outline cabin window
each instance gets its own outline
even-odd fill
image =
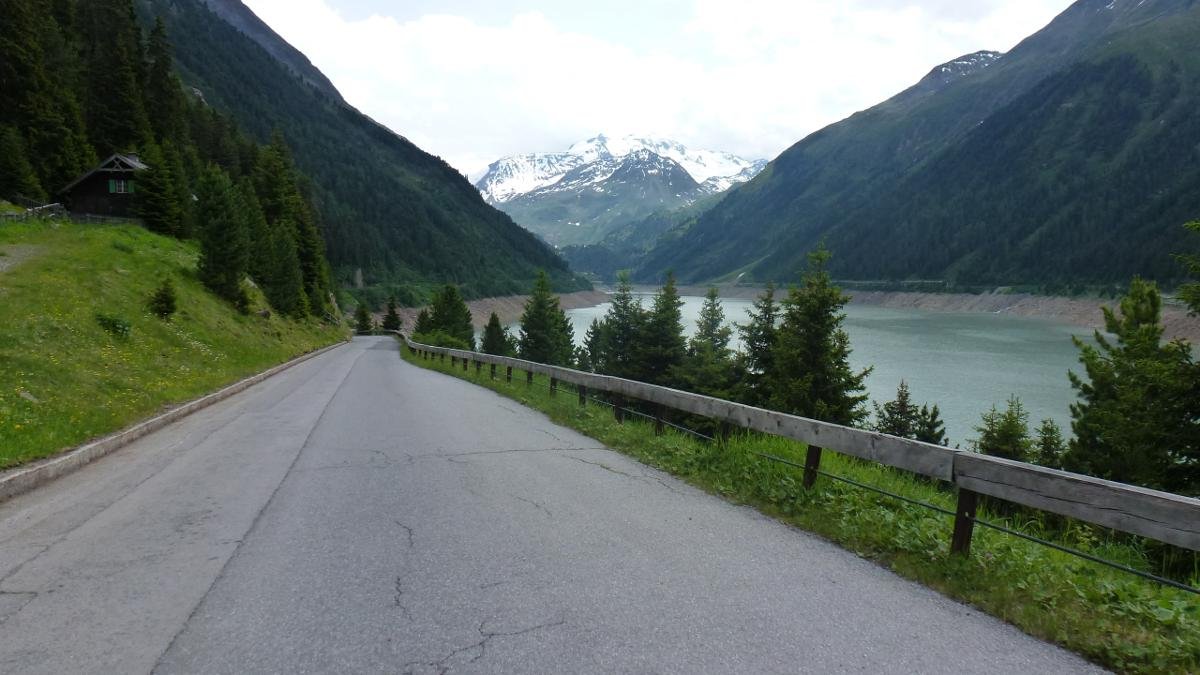
[[[108,182],[109,194],[126,194],[134,192],[133,180],[123,179],[110,179]]]

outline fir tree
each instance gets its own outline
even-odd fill
[[[864,382],[871,368],[855,373],[849,365],[849,338],[843,327],[845,316],[842,310],[850,298],[833,284],[826,267],[831,254],[823,248],[809,254],[809,267],[804,273],[802,286],[792,288],[781,306],[782,322],[777,332],[770,370],[766,374],[772,407],[784,412],[844,425],[857,425],[867,414],[863,404],[867,399]]]
[[[1079,401],[1071,406],[1073,437],[1063,458],[1064,468],[1102,478],[1185,494],[1200,494],[1200,371],[1186,342],[1162,343],[1161,297],[1154,283],[1136,277],[1120,303],[1119,313],[1104,307],[1106,331],[1116,337],[1114,342],[1098,331],[1094,335],[1096,347],[1075,339],[1087,379],[1070,372],[1072,386],[1078,391]]]
[[[775,300],[775,288],[773,284],[768,284],[763,294],[756,299],[749,313],[750,321],[746,324],[736,324],[743,346],[743,352],[739,355],[741,378],[738,395],[739,400],[750,405],[761,406],[768,404],[770,394],[767,377],[772,370],[772,357],[775,346],[779,313],[779,307]]]
[[[177,299],[174,286],[169,279],[164,279],[152,295],[148,303],[149,308],[153,314],[168,322],[177,309]]]
[[[382,329],[389,331],[400,331],[402,327],[402,322],[397,310],[397,305],[395,297],[393,296],[388,299],[386,307],[386,312],[382,322]]]
[[[447,284],[434,296],[430,314],[431,332],[442,332],[454,339],[468,345],[470,349],[474,351],[474,331],[471,313],[457,286]]]
[[[574,356],[573,333],[569,320],[560,306],[558,298],[552,292],[549,278],[545,271],[539,271],[531,295],[527,301],[522,315],[518,341],[518,353],[522,359],[546,364],[568,366],[572,364]]]
[[[41,201],[45,196],[33,167],[28,160],[22,139],[16,129],[10,126],[2,126],[0,130],[0,198],[12,199],[19,197]]]
[[[1039,465],[1056,469],[1061,468],[1063,456],[1066,450],[1066,445],[1059,426],[1052,419],[1043,419],[1037,431],[1032,461]]]
[[[172,168],[157,145],[151,143],[143,146],[141,159],[149,167],[138,174],[134,209],[148,229],[163,234],[177,237],[182,235],[184,230],[183,204],[179,202],[179,193],[177,189],[177,178],[173,175]]]
[[[226,174],[216,167],[210,167],[202,177],[197,187],[197,214],[200,225],[200,254],[198,272],[201,281],[218,296],[230,302],[241,311],[246,311],[249,301],[242,282],[246,271],[248,256],[248,248],[241,215],[238,211],[233,186]]]
[[[606,323],[600,319],[594,318],[585,334],[583,345],[579,349],[576,359],[580,369],[592,372],[604,372],[605,356],[608,350],[607,344]]]
[[[1195,280],[1180,287],[1178,296],[1189,306],[1189,313],[1194,316],[1200,316],[1200,254],[1182,254],[1177,257],[1187,270],[1188,274]],[[1195,233],[1200,235],[1200,219],[1187,223],[1184,227]]]
[[[912,401],[910,391],[906,382],[901,380],[896,393],[896,398],[882,405],[874,404],[876,419],[873,430],[886,434],[903,438],[915,438],[919,422],[920,411]]]
[[[358,334],[362,335],[366,335],[371,333],[373,329],[373,319],[365,303],[359,303],[356,309],[355,316],[355,329]]]
[[[510,356],[512,342],[507,330],[501,323],[497,315],[494,311],[490,316],[483,333],[481,344],[481,351],[488,354]]]
[[[132,150],[151,137],[142,97],[138,72],[141,67],[141,50],[140,31],[134,19],[132,0],[78,0],[76,20],[80,42],[85,87],[84,106],[88,137],[100,156]]]
[[[413,332],[414,336],[419,335],[427,335],[435,330],[430,313],[427,309],[423,308],[419,311],[414,323]]]
[[[638,349],[634,357],[636,365],[637,379],[649,383],[669,386],[675,383],[672,375],[682,364],[686,355],[686,342],[684,337],[681,310],[683,303],[677,291],[674,275],[668,272],[667,281],[656,295],[639,333]]]
[[[148,39],[145,96],[147,118],[153,132],[160,143],[170,140],[179,141],[184,136],[183,108],[184,103],[181,84],[173,69],[173,60],[164,22],[160,15],[156,20]]]
[[[595,351],[591,355],[598,372],[628,379],[638,379],[640,374],[635,359],[640,346],[641,333],[646,320],[646,312],[633,294],[631,282],[627,273],[623,272],[618,275],[618,286],[610,301],[610,306],[603,320],[603,341],[597,344],[602,348],[601,358],[597,359]]]
[[[1033,441],[1029,438],[1028,423],[1028,415],[1017,396],[1011,396],[1008,401],[1006,409],[1002,412],[998,411],[994,405],[989,411],[983,414],[981,426],[975,428],[981,435],[975,442],[975,451],[991,456],[1027,462],[1033,449]]]
[[[732,330],[725,322],[725,315],[720,302],[717,288],[712,287],[708,290],[697,321],[697,329],[689,343],[683,364],[674,371],[673,378],[677,386],[686,390],[725,399],[732,398],[736,376],[736,369],[729,347]]]
[[[931,407],[924,403],[918,414],[914,439],[919,441],[948,447],[949,441],[946,436],[943,422],[941,418],[939,409],[936,404]]]

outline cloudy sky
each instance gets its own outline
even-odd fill
[[[476,179],[494,159],[507,154],[558,150],[597,133],[662,135],[692,146],[732,151],[750,158],[770,158],[812,131],[880,101],[914,83],[936,65],[981,48],[1006,51],[1071,4],[1070,0],[612,0],[580,2],[531,0],[243,0],[253,11],[313,61],[334,83],[350,103]]]

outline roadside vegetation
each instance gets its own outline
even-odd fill
[[[594,401],[581,408],[573,391],[565,388],[551,396],[547,377],[537,376],[530,387],[522,376],[507,384],[502,373],[493,381],[487,370],[452,368],[449,361],[419,359],[402,349],[404,358],[415,364],[477,383],[546,413],[554,421],[577,430],[643,462],[669,472],[694,485],[824,537],[901,574],[1009,622],[1032,635],[1063,645],[1099,664],[1119,671],[1145,673],[1185,673],[1200,670],[1200,598],[986,528],[976,528],[969,558],[949,554],[952,517],[823,477],[808,491],[801,486],[802,470],[764,459],[759,452],[803,464],[806,446],[790,440],[743,433],[713,443],[668,427],[663,435],[656,436],[651,422],[630,414],[618,425],[610,407]],[[982,508],[979,517],[1147,571],[1155,568],[1145,544],[1085,525],[1034,512],[998,513]],[[955,509],[954,494],[936,482],[827,451],[822,460],[822,470],[950,510]],[[1191,584],[1200,583],[1200,570],[1191,575]]]
[[[187,401],[309,351],[344,339],[344,330],[308,317],[294,320],[271,310],[260,289],[245,283],[245,312],[207,290],[198,275],[199,246],[154,233],[136,225],[84,226],[61,222],[32,221],[0,224],[0,470],[38,459],[122,428],[174,404]]]

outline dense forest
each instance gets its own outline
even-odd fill
[[[289,148],[277,134],[265,148],[245,137],[231,119],[185,91],[174,69],[172,45],[163,21],[157,19],[147,33],[139,24],[132,0],[11,0],[5,3],[5,29],[0,38],[0,77],[5,105],[0,107],[0,198],[51,202],[71,180],[113,153],[135,154],[148,168],[135,174],[135,211],[149,229],[180,238],[194,238],[200,242],[200,278],[213,290],[242,309],[246,304],[244,281],[247,275],[261,288],[275,310],[293,317],[328,316],[332,308],[330,277],[317,213],[312,205],[306,179],[295,170]]]
[[[587,287],[547,245],[487,204],[467,179],[447,164],[349,106],[329,87],[311,83],[320,75],[314,69],[300,75],[261,45],[268,44],[277,53],[294,50],[259,22],[255,38],[241,32],[199,0],[137,0],[143,18],[161,15],[173,37],[174,54],[184,83],[200,91],[209,104],[227,112],[253,138],[265,143],[278,130],[292,150],[297,167],[312,179],[306,187],[321,218],[328,255],[337,280],[348,286],[361,268],[366,285],[380,284],[406,305],[425,299],[413,288],[430,288],[439,283],[457,283],[466,297],[515,294],[528,287],[539,269],[545,269],[560,292]],[[244,23],[258,20],[243,7],[226,2],[225,13],[240,13]]]
[[[1131,3],[1079,0],[1045,28],[1002,56],[948,79],[941,66],[915,86],[874,107],[814,133],[779,155],[754,181],[734,189],[712,209],[669,233],[644,259],[634,277],[651,282],[672,268],[686,281],[728,278],[746,272],[746,280],[793,280],[803,266],[803,252],[823,241],[838,254],[830,270],[839,279],[897,281],[939,279],[953,286],[1020,285],[1047,290],[1073,284],[1103,286],[1125,283],[1134,273],[1173,286],[1184,273],[1168,253],[1180,250],[1186,234],[1180,226],[1200,213],[1200,170],[1196,162],[1200,128],[1195,112],[1200,103],[1200,60],[1193,46],[1200,40],[1200,5],[1186,0],[1153,0]]]

